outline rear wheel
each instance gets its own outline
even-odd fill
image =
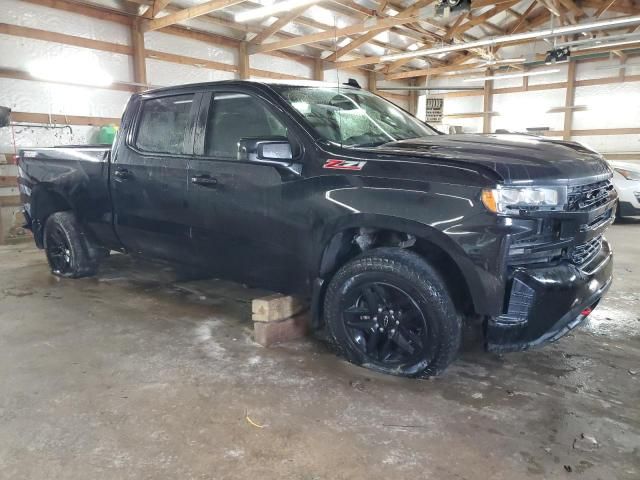
[[[461,337],[461,319],[439,273],[416,253],[396,248],[380,248],[366,253],[343,266],[330,282],[325,299],[325,317],[329,331],[339,350],[350,362],[382,372],[402,376],[421,377],[439,374],[452,362],[459,349]]]
[[[44,239],[44,246],[48,262],[53,274],[58,276],[70,278],[77,278],[94,275],[97,271],[100,250],[93,246],[79,223],[71,211],[53,213],[45,222]]]

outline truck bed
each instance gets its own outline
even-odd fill
[[[110,147],[103,145],[86,145],[43,148],[24,149],[20,152],[18,164],[18,178],[21,200],[24,206],[27,227],[32,229],[38,243],[43,226],[32,220],[34,210],[41,212],[55,208],[73,210],[76,214],[97,236],[102,237],[105,233],[112,237],[111,204],[109,192],[109,169]]]

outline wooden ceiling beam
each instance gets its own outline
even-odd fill
[[[610,2],[611,4],[607,9],[607,11],[622,13],[629,15],[638,14],[639,10],[637,5],[619,2]],[[582,0],[580,5],[584,8],[595,8],[596,10],[603,7],[603,3],[599,0]]]
[[[25,2],[54,9],[83,15],[89,17],[129,26],[133,24],[134,17],[125,14],[107,10],[101,8],[79,3],[73,2],[66,0],[21,0]]]
[[[301,15],[309,8],[309,4],[305,6],[295,9],[279,18],[272,24],[254,37],[249,41],[249,45],[256,45],[261,44],[270,37],[280,31],[281,29]]]
[[[506,3],[511,3],[512,0],[473,0],[471,3],[471,9],[476,9],[488,6],[495,6],[500,5]]]
[[[385,30],[392,26],[416,21],[416,17],[399,18],[389,17],[376,21],[367,21],[337,29],[331,29],[303,36],[297,36],[290,39],[253,46],[250,50],[250,54],[261,53],[308,44],[314,42],[333,39],[363,32],[377,32]]]
[[[152,19],[156,18],[161,11],[163,11],[169,4],[172,0],[155,0],[152,7],[147,12]]]
[[[529,6],[522,14],[513,26],[506,30],[510,33],[514,33],[520,28],[524,25],[527,25],[529,20],[530,15],[537,5],[537,1],[533,0]]]
[[[461,65],[459,64],[466,62],[470,57],[470,53],[466,52],[462,53],[456,52],[451,55],[456,55],[455,59],[451,59],[447,65],[425,69],[414,70],[405,72],[401,72],[391,75],[389,70],[386,78],[391,79],[404,79],[429,75],[433,75],[436,72],[443,73],[444,71],[438,69],[447,68],[454,67],[456,68],[448,71],[453,71],[456,69],[460,69]],[[542,13],[529,20],[527,26],[534,28],[547,21],[549,14],[546,10],[541,9]],[[524,24],[518,19],[512,26],[507,27],[507,31],[511,29],[512,33],[517,33],[521,29]],[[524,41],[510,42],[511,45],[521,43],[525,43]],[[494,50],[494,54],[502,46],[498,45]]]
[[[341,48],[325,59],[328,61],[334,61],[366,43],[370,42],[376,36],[380,34],[383,31],[377,31],[369,32],[354,40],[347,45]],[[418,0],[415,4],[398,13],[394,18],[405,18],[413,16],[422,8],[432,3],[435,0]]]
[[[459,15],[445,36],[445,41],[449,42],[450,41],[452,40],[453,36],[453,32],[465,21],[469,19],[471,15],[471,11],[466,12],[466,13]]]
[[[157,30],[177,23],[186,20],[193,19],[236,4],[242,3],[245,0],[210,0],[210,1],[188,8],[180,10],[163,17],[144,22],[142,27],[144,32]]]
[[[466,31],[476,26],[484,24],[493,17],[513,6],[520,0],[511,0],[495,6],[479,16],[472,18],[468,15],[464,15],[467,21],[451,28],[447,33],[445,38],[450,40],[461,36]],[[399,69],[414,59],[414,58],[399,59],[388,65],[385,69],[385,73],[390,73]]]
[[[520,1],[518,0],[514,1],[510,1],[496,6],[476,17],[470,18],[447,34],[449,38],[453,38],[476,26],[484,23],[488,20],[495,16],[512,7]]]
[[[610,0],[605,2],[604,2],[600,8],[598,8],[594,15],[595,18],[599,18],[611,8],[617,0]]]
[[[576,16],[576,18],[579,17],[584,16],[585,14],[584,10],[581,9],[574,1],[575,0],[559,0],[561,4]]]

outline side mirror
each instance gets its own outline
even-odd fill
[[[8,126],[10,123],[10,119],[11,109],[7,107],[1,106],[0,107],[0,128],[3,127]]]
[[[264,163],[268,163],[285,166],[289,166],[292,162],[293,156],[291,145],[289,141],[284,137],[262,137],[258,138],[242,138],[238,143],[238,160],[252,161]]]

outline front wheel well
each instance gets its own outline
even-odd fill
[[[470,290],[466,279],[462,271],[449,254],[444,249],[428,239],[419,237],[409,233],[391,229],[366,227],[356,227],[337,232],[326,245],[321,259],[319,275],[326,285],[337,271],[345,264],[362,253],[375,248],[386,247],[393,247],[411,250],[418,254],[441,274],[456,306],[464,316],[472,316],[474,312],[474,306]]]

